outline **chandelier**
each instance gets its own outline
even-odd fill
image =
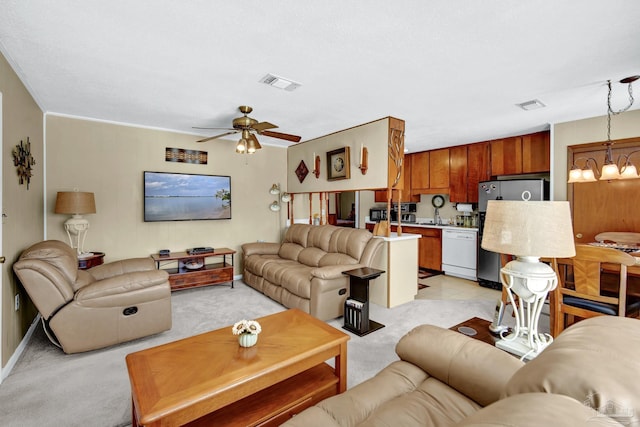
[[[596,160],[591,157],[579,157],[575,159],[569,173],[569,178],[568,183],[576,183],[593,182],[597,181],[596,174],[599,176],[599,180],[608,181],[619,179],[631,179],[640,178],[636,168],[630,160],[630,156],[640,151],[639,149],[628,154],[621,154],[615,163],[613,159],[612,147],[614,143],[611,140],[611,119],[612,115],[618,115],[628,110],[633,105],[634,101],[632,89],[632,83],[639,79],[639,75],[623,78],[619,83],[628,84],[629,103],[627,106],[617,111],[613,110],[611,104],[612,87],[610,79],[607,82],[608,89],[607,106],[607,140],[604,144],[606,147],[605,161],[600,171]],[[576,164],[582,160],[585,165],[581,168]]]

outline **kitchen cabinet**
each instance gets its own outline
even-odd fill
[[[479,182],[490,180],[491,176],[490,157],[490,146],[488,142],[482,142],[468,145],[467,181],[467,202],[476,203],[478,202],[478,187]]]
[[[468,178],[468,147],[466,145],[462,146],[451,147],[449,150],[450,176],[449,190],[450,200],[452,203],[468,201],[468,190],[467,186]]]
[[[450,168],[449,159],[449,148],[433,150],[413,154],[413,158],[411,176],[412,192],[415,194],[434,194],[449,193],[449,172]]]
[[[436,228],[402,226],[403,233],[412,234],[418,234],[422,236],[418,241],[418,267],[440,271],[442,270],[441,264],[442,260],[442,229]],[[397,226],[391,226],[391,231],[395,232],[397,230]]]
[[[550,146],[549,131],[545,131],[527,135],[506,138],[490,141],[491,151],[491,175],[495,176],[504,175],[512,175],[532,173],[547,172],[550,170]]]
[[[548,131],[521,136],[522,144],[522,167],[523,173],[531,173],[546,172],[550,171],[550,132]]]
[[[420,195],[412,193],[411,175],[413,154],[405,154],[403,164],[403,177],[402,175],[403,188],[401,198],[401,202],[420,202]],[[386,203],[388,199],[388,189],[383,190],[376,190],[374,193],[375,202]],[[395,194],[394,197],[393,202],[395,202],[397,197]]]
[[[449,148],[450,168],[450,182],[449,187],[450,201],[453,203],[478,203],[478,182],[490,179],[489,154],[489,144],[486,142],[478,143],[454,147]]]

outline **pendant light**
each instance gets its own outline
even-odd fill
[[[613,110],[611,105],[612,87],[610,79],[607,82],[608,91],[607,102],[607,135],[605,160],[601,170],[599,172],[597,161],[593,158],[576,158],[569,172],[569,178],[568,183],[576,183],[593,182],[597,181],[596,176],[596,172],[599,176],[599,180],[604,181],[609,181],[619,179],[628,179],[639,178],[636,167],[630,161],[630,156],[640,150],[628,154],[619,156],[616,163],[613,159],[612,147],[614,143],[611,139],[611,119],[612,115],[617,115],[629,110],[634,102],[632,87],[633,82],[640,79],[640,75],[635,75],[623,79],[619,82],[628,85],[629,103],[627,106],[617,111]],[[583,159],[585,163],[583,168],[578,167],[576,163]],[[624,158],[625,161],[623,165],[619,166],[620,161]]]

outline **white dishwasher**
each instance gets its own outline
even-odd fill
[[[477,280],[476,270],[477,266],[477,231],[462,228],[458,229],[452,229],[444,228],[442,235],[442,268],[445,274],[475,281]]]

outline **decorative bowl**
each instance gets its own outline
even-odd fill
[[[190,260],[186,262],[185,261],[184,265],[186,269],[192,270],[196,270],[202,268],[204,265],[204,261]]]

